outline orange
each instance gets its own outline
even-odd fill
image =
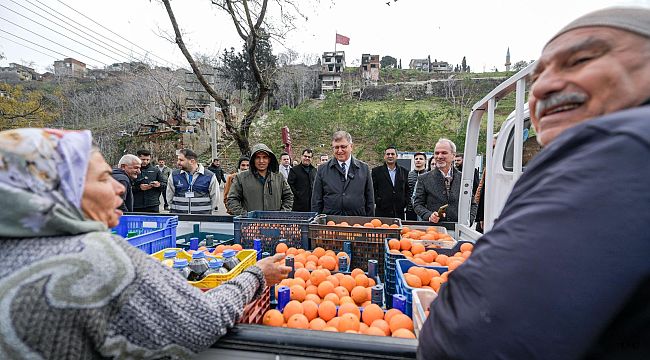
[[[448,256],[443,254],[440,254],[436,257],[435,262],[436,262],[442,265],[442,266],[446,266],[447,264]]]
[[[276,246],[276,253],[286,253],[287,249],[288,251],[288,246],[284,243],[278,243]]]
[[[338,329],[335,327],[330,326],[326,326],[326,327],[322,329],[322,331],[337,332],[338,332]]]
[[[264,315],[263,320],[263,324],[269,326],[282,326],[284,323],[284,318],[281,312],[275,309],[272,309],[267,311]]]
[[[419,254],[425,252],[425,248],[422,244],[416,243],[414,245],[413,243],[410,250],[414,255]]]
[[[306,262],[313,262],[314,264],[318,264],[319,257],[313,254],[311,254],[306,256]]]
[[[387,224],[382,224],[382,225],[378,227],[382,228],[389,228],[391,227]]]
[[[394,334],[399,329],[407,329],[413,332],[413,321],[407,315],[403,314],[396,314],[390,319],[389,324],[391,331]]]
[[[318,309],[318,313],[319,317],[323,319],[324,321],[328,321],[336,317],[337,311],[336,306],[333,302],[326,300],[319,305]]]
[[[397,224],[393,224],[389,225],[389,228],[399,228],[399,225]]]
[[[372,304],[370,300],[368,300],[366,301],[359,306],[361,307],[365,307],[371,304]]]
[[[283,314],[286,322],[289,318],[290,317],[295,314],[301,314],[301,316],[304,312],[303,308],[301,303],[295,300],[291,300],[285,307],[283,311]]]
[[[317,286],[311,284],[306,286],[306,294],[314,294],[318,295],[318,290]]]
[[[331,220],[327,222],[326,225],[331,226],[335,225],[337,224],[333,221]]]
[[[296,269],[294,274],[294,278],[302,278],[305,282],[308,280],[310,280],[310,272],[306,269],[302,268],[300,269]]]
[[[368,223],[364,223],[363,226],[364,227],[368,228],[372,228],[376,227],[370,222],[366,222]]]
[[[333,292],[334,290],[334,286],[331,282],[327,281],[322,281],[318,286],[318,295],[322,298],[323,298],[328,294]]]
[[[306,287],[306,281],[299,277],[293,279],[293,285],[298,285],[304,288]]]
[[[330,271],[330,270],[323,268],[320,270],[326,274],[326,276],[328,276],[332,275]]]
[[[402,253],[399,250],[395,249],[391,249],[389,252],[392,254],[398,254],[398,255]]]
[[[356,268],[352,270],[350,274],[353,278],[360,274],[364,274],[364,271],[359,268]]]
[[[372,223],[374,227],[380,227],[382,225],[382,221],[376,218],[370,221],[370,223]]]
[[[347,303],[342,303],[339,307],[338,312],[338,316],[343,316],[341,315],[349,313],[353,314],[359,319],[361,318],[361,314],[359,309],[355,304]]]
[[[290,288],[290,296],[291,300],[296,300],[301,302],[305,300],[306,292],[304,288],[302,286],[298,285],[292,285]]]
[[[310,280],[312,284],[317,286],[321,284],[324,280],[325,282],[327,277],[327,273],[321,270],[315,270],[311,272],[311,275]]]
[[[317,317],[318,315],[318,304],[310,300],[305,300],[302,304],[304,312],[303,314],[306,316],[309,321],[310,321]]]
[[[362,227],[362,225],[360,224],[354,224],[353,227]]]
[[[377,336],[386,336],[386,335],[383,330],[380,329],[376,327],[372,327],[371,325],[365,332],[366,335]]]
[[[327,255],[323,255],[325,256],[320,257],[318,261],[318,265],[322,267],[331,271],[335,270],[338,264],[337,265],[337,261],[334,257]]]
[[[470,257],[468,256],[470,256],[472,252],[470,251],[465,251],[462,253],[462,257],[466,259]]]
[[[341,304],[340,303],[340,299],[336,293],[329,293],[322,299],[325,300],[330,301],[337,305]]]
[[[312,252],[312,254],[319,258],[325,255],[325,249],[321,247],[316,247]]]
[[[357,286],[360,286],[367,287],[369,283],[368,277],[364,274],[363,273],[355,276],[354,275],[355,281]]]
[[[419,288],[422,286],[422,282],[420,278],[417,276],[409,273],[405,273],[407,274],[404,274],[404,277],[408,286],[415,288]]]
[[[287,321],[287,327],[289,328],[304,329],[308,329],[309,327],[309,322],[306,316],[302,314],[293,314]]]
[[[334,288],[334,295],[335,293],[338,297],[339,298],[350,295],[348,291],[345,287],[341,286],[339,286]]]
[[[294,255],[294,256],[298,254],[298,252],[296,248],[295,247],[291,247],[287,249],[286,254],[289,255]]]
[[[307,261],[304,266],[306,270],[312,271],[317,269],[317,267],[316,263],[312,261]]]
[[[416,338],[414,334],[411,330],[403,329],[397,329],[392,335],[392,337],[406,338],[411,339],[416,339]]]
[[[359,334],[365,334],[367,332],[368,328],[368,327],[365,323],[361,322],[359,324]]]
[[[345,296],[341,298],[340,299],[340,304],[338,305],[346,304],[344,303],[352,304],[356,306],[356,304],[353,299],[349,296]]]
[[[424,253],[420,254],[421,258],[427,263],[430,263],[434,261],[437,254],[435,251],[429,250]]]
[[[326,327],[326,323],[323,319],[319,318],[314,318],[314,319],[310,321],[309,326],[310,329],[315,330],[322,330]]]
[[[319,304],[321,303],[321,298],[316,294],[307,294],[305,297],[305,301],[310,300],[308,301],[313,301],[314,303]]]
[[[368,326],[371,326],[374,321],[379,319],[383,319],[384,314],[383,310],[377,305],[375,304],[371,304],[369,305],[364,307],[364,309],[362,313],[362,319],[364,323]]]
[[[382,319],[377,319],[371,323],[370,327],[375,327],[383,331],[384,335],[384,336],[388,336],[391,334],[390,327],[387,321],[386,321]]]
[[[368,300],[367,297],[367,292],[365,287],[361,286],[355,286],[350,294],[350,296],[354,301],[357,305],[361,305],[363,303]]]
[[[225,245],[218,245],[215,249],[213,253],[213,254],[222,253],[225,249]]]
[[[429,284],[432,277],[432,274],[425,268],[414,266],[410,267],[407,273],[415,275],[419,277],[421,281],[421,285],[427,285]]]
[[[425,265],[427,264],[423,259],[419,258],[414,258],[412,261],[416,264],[421,265]]]
[[[396,239],[392,238],[394,239],[389,239],[388,242],[389,249],[400,250],[400,241]]]
[[[306,263],[306,255],[302,254],[296,254],[294,257],[294,263],[302,263],[302,264]]]
[[[368,278],[368,287],[372,287],[376,285],[376,281],[372,278]]]
[[[242,245],[238,244],[235,244],[231,246],[232,249],[238,251],[244,250],[243,249]]]
[[[327,275],[326,281],[328,281],[333,284],[335,288],[339,286],[340,286],[340,282],[338,277],[334,275],[329,275],[328,277]]]
[[[358,317],[351,313],[346,313],[342,315],[341,315],[339,320],[338,327],[339,331],[341,332],[345,332],[349,330],[354,330],[355,332],[359,330],[360,323]]]
[[[453,258],[449,260],[447,265],[450,271],[453,270],[457,269],[462,263],[462,261],[455,259],[457,258]]]
[[[394,315],[401,314],[403,313],[399,310],[397,309],[390,309],[385,313],[384,318],[384,320],[388,323],[390,323],[390,321]]]
[[[402,236],[403,235],[410,232],[411,231],[409,227],[405,226],[403,226],[401,232]]]
[[[340,320],[340,317],[335,317],[333,318],[327,322],[327,326],[331,326],[336,327],[338,332],[338,325]]]
[[[433,269],[427,269],[427,270],[431,275],[431,277],[439,277],[440,275],[440,274],[437,270]]]
[[[474,245],[470,243],[463,243],[462,245],[461,243],[460,250],[461,252],[470,251],[470,252],[473,251]]]
[[[340,223],[339,226],[350,226],[348,222],[343,221],[343,222]]]
[[[442,283],[444,282],[442,278],[440,277],[434,277],[431,279],[430,286],[434,291],[438,292]]]
[[[345,288],[349,291],[347,292],[351,292],[354,287],[356,286],[356,282],[354,278],[353,277],[349,275],[345,275],[344,277],[340,279],[340,286],[346,287]]]
[[[330,256],[335,258],[336,257],[336,253],[332,250],[326,250],[324,255],[322,256]]]

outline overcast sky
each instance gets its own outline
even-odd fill
[[[346,61],[350,64],[364,53],[390,55],[401,60],[405,69],[412,58],[430,58],[458,64],[464,55],[473,71],[489,71],[495,67],[503,71],[506,51],[509,46],[512,62],[537,58],[545,42],[566,23],[587,12],[608,6],[627,5],[650,7],[650,0],[607,1],[603,0],[460,0],[444,1],[422,0],[390,0],[390,7],[385,3],[389,0],[323,0],[319,3],[297,0],[308,19],[296,22],[298,29],[289,33],[283,44],[274,43],[275,54],[291,48],[301,54],[320,54],[324,51],[334,51],[335,32],[350,37],[350,45],[336,47],[346,52]],[[102,1],[76,0],[0,0],[0,51],[5,57],[0,63],[4,67],[11,62],[33,64],[37,71],[43,72],[57,59],[72,57],[98,69],[112,63],[140,59],[147,53],[148,59],[162,65],[188,67],[179,49],[158,35],[164,32],[171,33],[171,25],[162,3],[157,0],[120,0]],[[241,49],[242,44],[231,21],[207,0],[173,0],[172,4],[190,52],[216,55],[224,48]],[[71,29],[87,39],[72,34],[64,28]],[[273,1],[269,3],[272,10],[277,6]],[[93,33],[82,25],[99,33]]]

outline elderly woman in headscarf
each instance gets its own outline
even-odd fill
[[[117,236],[109,234],[108,229],[118,224],[121,211],[115,209],[120,205],[123,186],[112,178],[110,166],[93,146],[90,131],[69,132],[44,129],[21,129],[0,132],[0,260],[0,359],[33,358],[187,358],[216,342],[241,316],[245,305],[261,294],[265,286],[277,283],[288,274],[289,268],[273,264],[282,256],[265,259],[250,267],[234,279],[206,293],[187,284],[184,279]]]

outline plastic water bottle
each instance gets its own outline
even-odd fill
[[[257,260],[260,260],[262,257],[262,252],[261,239],[254,239],[254,250],[256,250]]]
[[[188,266],[188,261],[185,259],[175,259],[173,262],[173,269],[177,271],[183,278],[183,279],[187,280],[190,275],[191,271]]]
[[[174,260],[177,254],[177,250],[166,250],[164,253],[164,257],[161,263],[169,267],[173,267],[174,263]]]
[[[240,262],[240,260],[235,256],[237,251],[230,249],[223,251],[223,256],[224,260],[223,263],[223,267],[224,267],[229,271],[235,268]]]
[[[223,267],[223,260],[219,259],[218,259],[207,262],[209,267],[208,270],[204,273],[204,277],[206,277],[211,274],[224,274],[228,273],[228,270]]]
[[[208,262],[206,258],[206,254],[201,251],[197,251],[192,254],[192,259],[189,264],[189,266],[191,273],[188,279],[192,281],[197,281],[201,279],[203,275],[208,269]]]

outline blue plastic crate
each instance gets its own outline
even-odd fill
[[[246,215],[238,216],[233,219],[234,225],[234,241],[246,249],[252,249],[254,245],[254,239],[260,239],[262,242],[262,251],[274,254],[277,245],[280,239],[285,239],[287,246],[306,249],[310,249],[309,238],[309,224],[317,214],[316,212],[296,212],[274,211],[251,211]]]
[[[388,245],[388,241],[393,238],[388,238],[384,240],[385,254],[385,266],[384,270],[385,274],[385,281],[394,285],[396,280],[396,261],[400,259],[406,259],[406,256],[400,254],[396,254],[390,253],[390,249]]]
[[[131,244],[150,255],[166,248],[172,248],[176,247],[176,229],[178,225],[178,216],[154,216],[132,215],[123,215],[120,219],[120,223],[113,230],[119,235],[125,238],[129,232],[135,231],[138,235],[125,239]]]
[[[397,263],[396,269],[397,273],[396,278],[396,293],[404,295],[406,297],[407,301],[406,311],[408,316],[412,316],[412,291],[414,288],[408,285],[404,277],[404,273],[407,273],[412,266],[416,266],[430,269],[434,269],[441,273],[448,271],[448,267],[427,266],[421,265],[416,264],[406,259],[401,260],[397,260],[396,265]]]

